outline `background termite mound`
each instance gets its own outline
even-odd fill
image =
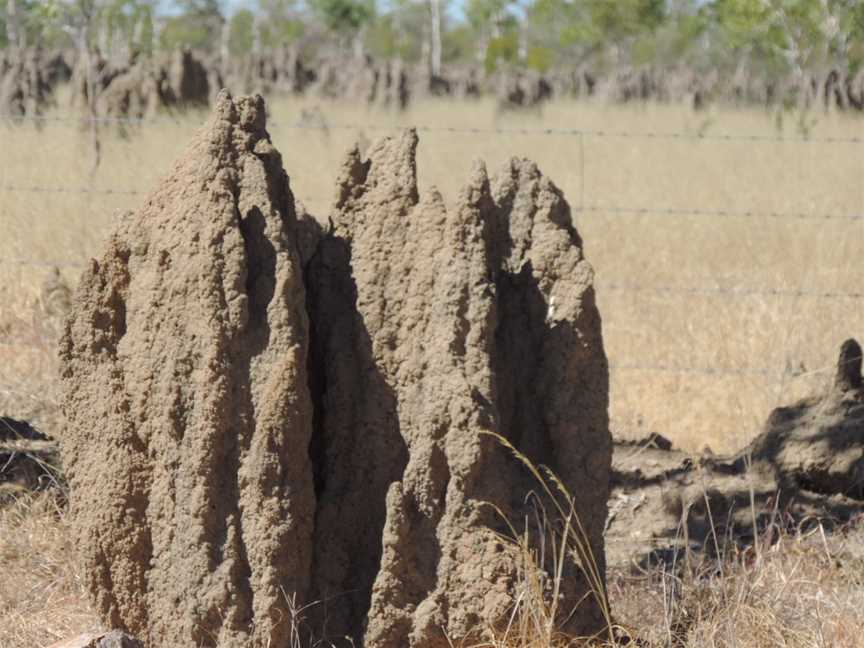
[[[864,379],[862,375],[862,348],[855,339],[848,339],[841,345],[834,381],[810,396],[773,410],[758,437],[732,455],[722,456],[706,451],[697,457],[673,448],[670,441],[657,434],[640,441],[615,442],[610,507],[605,538],[610,565],[644,569],[653,563],[666,563],[671,569],[685,561],[741,550],[751,550],[755,543],[784,531],[804,532],[841,528],[864,513]]]
[[[514,605],[522,566],[502,516],[520,529],[536,504],[527,494],[540,486],[493,434],[558,473],[571,493],[586,538],[583,561],[594,561],[601,581],[604,570],[603,533],[611,456],[607,414],[608,374],[589,267],[563,195],[529,161],[512,160],[490,181],[479,163],[450,210],[435,190],[419,199],[416,176],[416,133],[408,131],[374,144],[366,160],[352,150],[343,167],[328,228],[298,216],[279,155],[269,142],[261,99],[220,96],[213,118],[144,206],[121,222],[100,261],[93,261],[82,279],[61,347],[67,428],[62,441],[79,541],[86,564],[92,598],[106,625],[130,631],[150,646],[289,646],[293,610],[311,603],[302,632],[336,643],[348,641],[369,647],[436,646],[506,620]],[[561,608],[569,631],[589,634],[603,627],[602,602],[574,563],[566,574]]]
[[[364,624],[367,646],[444,645],[444,633],[456,637],[505,618],[513,603],[518,561],[495,535],[508,532],[489,502],[519,526],[529,507],[524,497],[540,486],[488,432],[502,436],[537,463],[552,467],[576,497],[576,507],[601,575],[604,568],[602,532],[605,519],[610,451],[607,414],[607,367],[592,286],[593,273],[584,256],[563,195],[529,161],[513,159],[490,180],[479,162],[450,210],[434,189],[419,197],[416,173],[416,133],[408,131],[376,142],[365,159],[354,149],[343,165],[329,231],[307,268],[307,288],[312,324],[311,375],[316,408],[314,458],[318,499],[313,586],[316,600],[338,601],[326,614],[333,636],[359,635]],[[599,626],[598,605],[580,574],[572,573],[567,578],[567,611],[585,598],[569,624],[574,632],[592,632]]]
[[[306,386],[307,325],[301,269],[296,247],[293,202],[280,158],[265,130],[263,99],[221,97],[209,123],[139,211],[122,219],[103,256],[84,272],[61,347],[67,429],[61,441],[64,461],[70,473],[72,507],[93,603],[107,626],[131,631],[149,646],[193,645],[244,646],[287,645],[285,592],[306,592],[310,576],[314,497],[308,451],[311,427],[311,404]]]

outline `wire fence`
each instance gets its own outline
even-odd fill
[[[864,292],[822,291],[813,291],[800,289],[768,288],[709,286],[661,286],[595,281],[594,286],[599,293],[625,293],[657,295],[699,296],[746,299],[755,298],[841,300],[864,300]],[[80,262],[61,261],[57,260],[0,258],[0,263],[5,264],[32,267],[66,269],[83,269],[88,264]]]
[[[756,377],[765,379],[774,384],[778,384],[790,379],[800,378],[836,370],[834,365],[827,366],[812,370],[790,367],[747,367],[743,368],[729,367],[699,367],[670,364],[638,363],[621,363],[609,362],[609,370],[615,372],[642,372],[676,374],[684,374],[723,377]],[[38,340],[20,337],[0,339],[0,348],[23,349],[29,349],[40,352],[52,349],[53,341],[48,339]]]
[[[798,220],[813,221],[844,221],[857,222],[864,221],[864,213],[845,214],[825,213],[821,214],[815,213],[749,210],[725,210],[690,208],[648,207],[627,207],[612,205],[594,205],[578,206],[572,208],[573,212],[590,214],[605,213],[610,214],[677,217],[728,218],[765,218],[794,221]],[[14,192],[56,194],[130,195],[138,195],[146,193],[140,190],[91,187],[77,187],[26,185],[0,185],[0,192]],[[309,204],[326,204],[330,200],[308,197],[298,197],[303,202]]]
[[[669,139],[674,140],[767,143],[832,144],[851,144],[858,145],[864,143],[864,137],[816,137],[805,135],[796,136],[734,133],[718,133],[678,131],[663,132],[651,131],[626,131],[572,128],[529,128],[450,126],[417,124],[410,127],[419,132],[434,133],[545,136],[554,136],[641,139]],[[152,117],[68,116],[14,115],[0,113],[0,122],[18,123],[27,122],[38,123],[101,124],[131,125],[166,124],[184,127],[201,125],[201,121],[168,117]],[[267,128],[320,131],[339,130],[378,132],[390,132],[402,130],[408,126],[392,124],[357,123],[309,123],[301,120],[296,122],[267,121]]]
[[[793,222],[810,221],[864,223],[864,213],[816,213],[761,210],[737,210],[648,206],[585,204],[585,138],[612,138],[662,140],[737,142],[752,144],[840,144],[859,145],[864,143],[863,137],[793,137],[776,135],[688,132],[650,132],[555,128],[481,128],[420,125],[414,127],[418,132],[505,136],[573,137],[576,141],[579,169],[579,203],[572,207],[574,215],[588,217],[603,215],[681,218],[691,217],[704,218],[770,219]],[[719,278],[708,285],[691,286],[661,285],[597,281],[595,285],[598,294],[615,293],[657,296],[671,295],[690,297],[741,299],[755,298],[766,299],[864,300],[864,291],[818,291],[773,287],[727,286]],[[827,367],[808,372],[789,367],[715,367],[654,363],[611,363],[610,370],[617,372],[644,372],[717,377],[757,377],[773,383],[781,383],[789,379],[834,369]],[[0,114],[0,123],[57,123],[69,126],[93,124],[140,126],[151,124],[197,125],[187,117],[183,120],[171,117],[145,118],[70,116],[16,116]],[[52,194],[75,194],[99,196],[139,196],[147,192],[134,188],[0,184],[0,192],[18,192]],[[365,132],[383,132],[401,130],[404,126],[354,123],[294,123],[268,122],[268,128],[317,131],[346,130]],[[36,267],[81,269],[85,263],[55,259],[0,258],[0,264]],[[0,337],[0,347],[44,349],[45,341]],[[298,197],[305,204],[328,204],[330,200]],[[864,254],[864,229],[862,229],[862,254]]]

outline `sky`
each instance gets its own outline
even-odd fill
[[[257,4],[256,0],[220,0],[220,4],[225,8],[228,15],[232,14],[238,9],[244,8],[255,9]],[[177,3],[172,0],[159,0],[157,4],[159,12],[164,15],[170,15],[178,13],[178,8]]]

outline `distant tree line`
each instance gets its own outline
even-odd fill
[[[50,48],[96,46],[106,55],[134,52],[145,55],[186,46],[226,56],[258,54],[289,45],[313,55],[332,48],[428,65],[435,74],[443,63],[482,65],[488,73],[502,67],[530,69],[542,72],[561,66],[587,66],[600,71],[643,66],[672,67],[687,65],[690,69],[731,73],[741,70],[779,77],[838,68],[854,72],[864,67],[864,1],[855,0],[468,0],[457,6],[454,0],[258,0],[254,7],[227,14],[221,0],[178,0],[169,14],[159,15],[156,0],[0,0],[0,47],[41,45]]]

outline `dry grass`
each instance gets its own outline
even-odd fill
[[[74,550],[69,535],[68,525],[54,495],[50,493],[20,497],[0,507],[0,598],[0,645],[4,648],[31,648],[48,645],[84,632],[98,630],[98,621],[86,602],[80,574],[70,556]]]
[[[726,557],[721,563],[710,563],[688,570],[677,576],[657,571],[636,577],[626,574],[609,574],[610,593],[618,620],[650,645],[690,648],[762,648],[768,646],[782,646],[790,648],[855,648],[861,646],[864,635],[864,618],[860,613],[864,600],[864,529],[857,525],[828,537],[819,526],[808,534],[781,534],[777,543],[757,553],[753,549]]]
[[[864,603],[864,528],[855,524],[834,535],[824,535],[819,527],[807,534],[782,533],[774,545],[727,555],[721,563],[706,562],[674,574],[657,570],[636,575],[624,570],[610,572],[608,592],[615,618],[617,639],[603,644],[609,648],[626,648],[629,637],[639,638],[643,646],[686,648],[762,648],[779,645],[789,648],[857,648],[864,638],[864,617],[859,613]],[[4,648],[31,648],[99,629],[97,620],[84,599],[81,577],[68,557],[72,551],[66,519],[51,494],[21,498],[0,510],[0,645]],[[523,541],[524,573],[522,604],[507,631],[489,632],[483,640],[466,644],[476,648],[554,648],[583,645],[558,634],[550,620],[556,616],[548,601],[549,576],[536,569],[537,549]]]
[[[676,562],[647,569],[621,566],[610,571],[605,588],[596,578],[596,561],[587,548],[578,518],[573,515],[573,498],[552,472],[534,466],[502,439],[503,444],[533,473],[557,523],[550,524],[543,505],[537,518],[541,533],[510,531],[521,556],[521,577],[511,623],[501,631],[486,630],[487,640],[470,644],[470,648],[557,648],[561,647],[632,648],[636,646],[674,648],[763,648],[770,645],[791,648],[855,648],[862,645],[864,619],[859,612],[864,602],[864,518],[859,518],[830,534],[816,521],[790,529],[779,513],[763,532],[754,534],[756,542],[743,548],[735,542],[717,544],[717,558],[691,552],[679,556]],[[606,627],[605,637],[574,639],[559,633],[561,618],[567,615],[558,604],[564,562],[572,559],[591,585],[591,595],[600,603]]]
[[[810,391],[826,376],[820,371],[789,377],[788,369],[813,371],[833,364],[838,346],[848,336],[864,334],[864,309],[860,300],[750,295],[656,293],[650,288],[717,287],[860,293],[864,280],[864,221],[697,216],[686,209],[850,215],[864,213],[864,144],[687,140],[620,137],[422,132],[419,165],[421,188],[437,186],[452,199],[475,157],[484,158],[492,169],[512,154],[530,157],[564,190],[572,205],[682,209],[679,215],[623,214],[597,209],[573,214],[600,282],[637,284],[650,290],[638,293],[597,290],[607,351],[613,364],[611,414],[616,433],[626,437],[657,430],[685,448],[734,449],[753,438],[772,407]],[[200,114],[132,129],[122,137],[117,128],[102,128],[103,164],[91,178],[89,136],[70,123],[0,125],[0,366],[0,413],[28,418],[55,435],[62,432],[57,408],[55,343],[57,327],[46,314],[40,291],[52,263],[77,264],[96,254],[118,213],[141,204],[145,196],[4,191],[9,186],[81,187],[149,191],[168,170],[204,116]],[[864,637],[864,617],[860,616],[864,531],[853,529],[833,538],[786,536],[770,552],[729,556],[722,565],[676,576],[611,574],[609,593],[618,622],[662,646],[854,646]],[[345,150],[353,141],[369,142],[383,126],[422,124],[441,127],[570,128],[605,131],[799,135],[794,119],[779,128],[774,117],[760,112],[723,110],[701,115],[669,106],[620,107],[558,103],[532,114],[497,114],[491,103],[423,103],[400,115],[344,105],[282,100],[272,103],[272,136],[282,154],[296,194],[316,216],[326,218],[334,177]],[[0,509],[0,647],[34,647],[88,629],[96,622],[81,598],[80,580],[67,559],[70,551],[64,518],[44,495]],[[819,114],[811,132],[814,137],[863,137],[864,122],[843,116]],[[489,640],[497,648],[538,648],[554,644],[553,634],[522,632]],[[287,128],[314,108],[332,128],[327,131]],[[741,375],[645,370],[663,365],[743,370]],[[549,610],[527,606],[521,628],[538,623]],[[64,277],[73,285],[80,268],[63,267]],[[769,376],[746,372],[770,368]],[[366,128],[337,128],[360,123]]]
[[[687,209],[848,215],[864,213],[864,145],[847,143],[738,141],[554,135],[421,132],[419,168],[422,189],[435,185],[454,198],[474,158],[484,158],[492,169],[512,154],[531,157],[560,185],[573,205],[684,209],[676,216],[589,211],[574,214],[602,286],[598,292],[608,353],[612,362],[612,418],[616,432],[623,437],[658,431],[687,449],[709,444],[714,451],[732,451],[753,437],[772,406],[808,392],[825,376],[818,371],[793,378],[783,372],[813,371],[831,365],[840,342],[864,330],[864,308],[858,299],[748,295],[656,293],[655,288],[717,287],[859,293],[863,283],[864,221],[688,216]],[[782,129],[768,113],[726,110],[702,115],[669,106],[620,107],[556,103],[535,114],[497,114],[492,103],[423,103],[403,114],[301,100],[272,101],[271,133],[283,156],[296,194],[318,217],[326,217],[335,174],[347,146],[381,134],[376,128],[410,124],[488,128],[578,128],[608,132],[778,135],[799,136],[795,120],[788,117]],[[0,378],[0,411],[52,419],[54,365],[50,344],[29,348],[14,341],[33,338],[34,308],[47,267],[14,264],[15,259],[76,264],[95,254],[118,213],[141,204],[145,196],[0,191],[0,343],[0,361],[14,363]],[[149,191],[186,144],[203,115],[194,113],[177,120],[131,128],[123,137],[117,127],[102,127],[103,163],[91,179],[89,137],[75,123],[0,124],[0,185],[85,187]],[[812,137],[864,136],[864,122],[846,116],[818,114]],[[286,127],[301,120],[304,109],[332,127],[326,131]],[[651,370],[678,366],[720,369],[719,374]],[[647,292],[602,290],[609,284],[637,284]],[[79,268],[62,270],[73,283]],[[365,128],[340,128],[346,124],[365,124]]]

